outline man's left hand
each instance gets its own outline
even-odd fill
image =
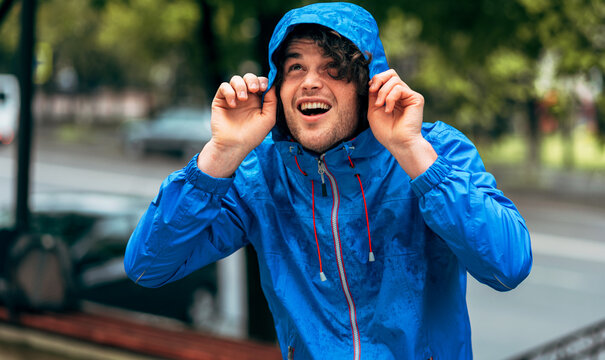
[[[398,75],[395,70],[391,69],[373,77],[369,84],[368,120],[372,131],[377,140],[381,143],[392,153],[409,176],[413,178],[423,173],[436,160],[437,155],[431,145],[423,137],[421,133],[423,118],[424,99],[422,95],[412,90]]]

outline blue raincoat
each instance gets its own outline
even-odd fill
[[[276,129],[245,159],[232,178],[218,179],[202,173],[196,166],[197,156],[184,168],[171,174],[162,184],[159,192],[132,235],[126,251],[125,268],[130,278],[142,286],[157,287],[176,280],[249,244],[253,245],[258,255],[262,287],[272,313],[283,358],[301,359],[472,359],[470,327],[465,298],[467,272],[481,282],[501,291],[513,289],[529,274],[532,261],[529,235],[523,219],[513,204],[497,188],[493,176],[487,172],[473,144],[462,134],[445,123],[424,123],[422,133],[436,151],[439,159],[423,174],[412,181],[394,158],[375,138],[370,129],[318,156],[307,151]],[[269,58],[297,23],[316,23],[332,28],[355,43],[361,51],[371,52],[370,77],[388,69],[377,26],[371,15],[359,6],[343,3],[313,4],[287,13],[275,29],[270,45]],[[271,61],[270,83],[275,79],[276,67]]]

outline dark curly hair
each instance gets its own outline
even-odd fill
[[[367,114],[368,97],[369,67],[371,60],[371,54],[366,52],[365,57],[355,44],[332,29],[316,24],[299,24],[287,36],[273,55],[273,61],[276,65],[277,70],[275,84],[277,94],[279,94],[283,80],[284,64],[286,60],[286,51],[291,41],[299,39],[311,39],[322,49],[324,55],[333,59],[337,66],[335,74],[331,76],[335,79],[352,82],[356,85],[359,123],[357,129],[356,134],[362,131],[368,127]],[[277,126],[288,135],[289,133],[283,113],[283,106],[278,95]]]

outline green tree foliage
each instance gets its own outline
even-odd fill
[[[384,16],[382,29],[386,36],[385,44],[396,65],[407,65],[406,79],[427,97],[427,116],[452,122],[480,140],[483,134],[490,138],[507,131],[515,118],[526,119],[522,124],[529,134],[530,160],[537,164],[540,125],[537,110],[547,111],[559,119],[560,127],[564,129],[573,126],[572,112],[578,103],[577,85],[583,83],[601,83],[605,65],[605,3],[601,0],[521,0],[500,2],[491,0],[467,0],[452,2],[445,0],[433,0],[429,2],[402,2],[396,5],[383,5]],[[592,94],[600,94],[597,103],[602,103],[603,92],[593,85]],[[557,102],[548,104],[542,100],[547,97],[553,98],[553,93]],[[398,44],[398,38],[407,45]]]
[[[12,9],[4,19],[2,24],[0,24],[0,72],[5,73],[15,73],[18,67],[16,55],[16,51],[19,39],[19,22],[20,20],[18,11],[20,10],[20,4],[13,4]]]
[[[522,101],[527,95],[531,86],[532,60],[537,51],[528,51],[528,46],[519,47],[512,34],[515,22],[521,22],[524,18],[521,10],[511,2],[504,2],[500,5],[490,1],[465,1],[459,2],[433,1],[429,3],[412,2],[389,10],[383,31],[395,40],[386,43],[387,51],[400,35],[389,34],[393,24],[412,21],[422,28],[414,39],[410,39],[416,51],[411,53],[415,60],[408,81],[426,95],[429,105],[427,109],[431,116],[454,123],[466,131],[492,131],[501,129],[501,119],[510,116],[510,103]],[[400,58],[396,50],[392,56]],[[405,27],[395,32],[406,32]]]
[[[53,50],[55,67],[55,75],[64,68],[73,68],[78,76],[79,91],[89,91],[101,86],[121,87],[130,86],[148,86],[170,80],[187,54],[183,50],[186,42],[191,36],[200,19],[198,9],[193,0],[167,1],[158,7],[158,1],[146,0],[84,0],[80,1],[58,0],[42,0],[39,4],[37,16],[37,41],[49,44]],[[14,9],[0,29],[0,51],[15,54],[17,37],[19,30],[18,18],[19,6]],[[45,86],[51,89],[55,86],[52,82]],[[7,63],[3,60],[2,67]]]
[[[129,70],[128,75],[131,82],[146,84],[149,80],[160,83],[169,81],[177,75],[180,66],[187,54],[183,52],[184,44],[201,18],[196,5],[193,1],[165,1],[159,6],[158,1],[152,0],[106,1],[100,14],[98,31],[93,38],[97,49],[105,53],[112,54],[119,62],[121,67]]]
[[[572,82],[589,76],[600,78],[605,69],[605,3],[601,0],[463,0],[454,2],[447,0],[433,0],[429,2],[411,1],[356,1],[376,15],[390,62],[414,88],[422,92],[427,99],[427,116],[430,120],[443,119],[476,136],[494,136],[508,130],[516,113],[525,113],[532,129],[533,110],[548,93],[558,92],[559,108],[549,109],[562,115],[574,104],[574,91],[562,91]],[[275,24],[287,10],[313,1],[252,0],[40,0],[38,19],[38,40],[49,43],[54,53],[55,75],[63,68],[73,68],[78,75],[80,91],[92,90],[100,86],[124,87],[137,86],[171,92],[175,100],[188,94],[210,100],[219,83],[229,79],[231,75],[252,72],[267,74],[267,45]],[[5,71],[13,66],[18,30],[18,5],[0,27],[0,67]],[[52,89],[55,83],[51,81],[44,86]],[[603,103],[601,92],[599,103]]]

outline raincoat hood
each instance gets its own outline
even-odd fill
[[[291,10],[285,14],[276,26],[269,44],[269,57],[270,71],[268,76],[269,82],[268,90],[273,86],[277,73],[277,67],[272,57],[282,44],[288,35],[298,24],[318,24],[334,30],[355,44],[361,52],[365,54],[369,53],[372,57],[369,66],[369,74],[370,80],[373,76],[389,69],[384,49],[379,36],[379,31],[376,21],[368,11],[358,5],[342,2],[333,3],[318,3]],[[287,161],[295,154],[309,154],[301,145],[291,143],[293,139],[276,125],[269,134],[288,165],[292,167],[293,161]],[[367,129],[357,136],[357,143],[364,143],[363,152],[357,151],[356,157],[362,157],[367,158],[384,147],[377,141],[370,130]],[[306,157],[298,156],[295,169],[308,162],[307,166],[316,167],[316,153]],[[345,141],[342,147],[353,150],[354,144],[349,141]],[[293,153],[293,145],[298,149]],[[334,153],[333,149],[326,154]],[[351,155],[347,149],[347,156]]]
[[[354,43],[362,53],[369,52],[372,56],[372,60],[369,66],[369,72],[370,78],[389,69],[384,50],[379,34],[377,23],[370,13],[358,5],[341,2],[334,3],[318,3],[295,9],[286,13],[277,25],[273,33],[269,46],[269,61],[270,65],[269,82],[269,88],[273,85],[277,72],[276,65],[273,60],[273,55],[290,32],[299,24],[316,24],[331,28]]]

